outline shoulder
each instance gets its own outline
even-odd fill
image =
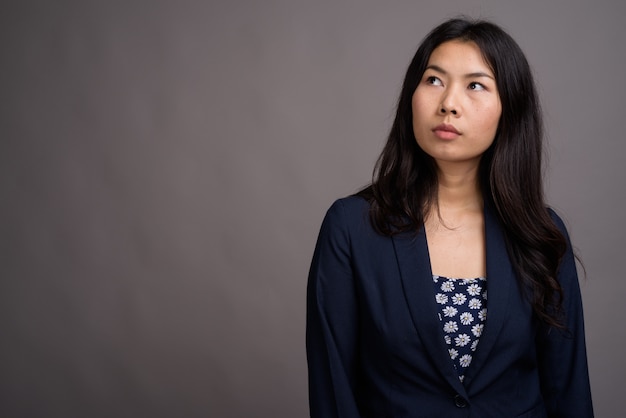
[[[331,207],[332,208],[338,206],[342,208],[346,211],[351,213],[362,212],[368,212],[370,207],[370,203],[363,197],[356,195],[351,195],[336,200]]]
[[[568,247],[570,247],[571,246],[570,241],[570,237],[565,223],[560,215],[552,208],[548,207],[547,209],[552,220],[555,225],[563,235],[565,237]]]
[[[554,223],[561,231],[561,232],[566,233],[567,231],[564,221],[562,219],[556,212],[553,208],[549,207],[547,207],[548,212],[551,218]]]
[[[334,202],[327,211],[326,218],[334,219],[339,218],[344,221],[352,220],[357,222],[364,219],[368,219],[370,206],[369,202],[362,197],[354,195],[339,199]]]
[[[362,197],[353,195],[336,200],[327,211],[322,224],[321,230],[321,234],[333,236],[341,235],[350,236],[356,234],[361,234],[372,229],[369,214],[370,205],[368,201]]]
[[[557,214],[555,210],[549,207],[548,210],[552,220],[564,237],[566,246],[564,255],[560,261],[559,278],[563,286],[564,277],[569,276],[576,279],[574,281],[577,283],[576,259],[573,248],[567,228],[561,216]]]

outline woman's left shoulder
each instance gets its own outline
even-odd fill
[[[568,237],[568,232],[565,223],[562,218],[556,211],[556,210],[551,207],[546,208],[552,220],[562,233],[567,237]]]

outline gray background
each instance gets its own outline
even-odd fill
[[[442,20],[460,13],[493,19],[507,29],[522,46],[534,68],[545,108],[551,158],[547,179],[548,201],[564,215],[589,276],[583,284],[592,387],[598,417],[614,417],[623,414],[625,324],[624,235],[623,219],[626,94],[625,3],[619,0],[573,1],[261,1],[156,2],[152,1],[4,1],[0,7],[0,210],[0,417],[301,417],[307,414],[304,338],[306,276],[320,222],[331,201],[365,186],[388,131],[405,69],[423,35]]]

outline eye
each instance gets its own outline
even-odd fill
[[[476,82],[471,82],[468,87],[469,89],[474,90],[484,90],[485,88],[485,86],[480,83]]]
[[[439,86],[443,84],[442,83],[440,79],[434,76],[428,76],[425,81],[427,84]]]

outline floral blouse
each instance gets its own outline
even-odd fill
[[[435,287],[435,299],[439,307],[439,317],[443,327],[445,341],[448,347],[448,352],[459,375],[459,379],[463,382],[465,371],[472,361],[472,354],[476,349],[486,321],[487,312],[486,303],[487,299],[486,278],[464,279],[448,278],[434,275],[433,279]]]

